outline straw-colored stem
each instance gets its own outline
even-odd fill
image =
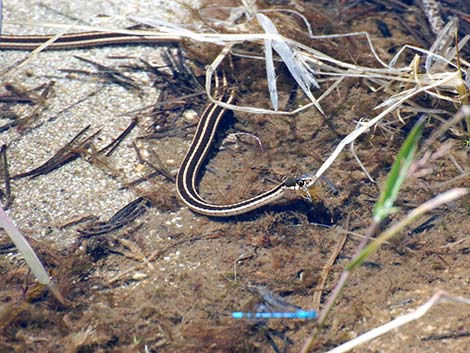
[[[65,300],[56,285],[51,280],[47,272],[35,252],[26,239],[14,224],[2,207],[0,207],[0,227],[2,227],[20,252],[33,273],[37,279],[41,284],[46,285],[61,304],[65,304]]]
[[[300,352],[301,353],[307,353],[312,346],[319,332],[334,304],[335,304],[341,293],[352,272],[349,270],[345,270],[341,275],[334,289],[330,295],[324,307],[320,313],[319,316],[317,325],[312,332],[305,342]],[[356,258],[361,252],[366,245],[369,240],[375,233],[380,223],[373,222],[369,227],[364,238],[361,241],[357,248],[353,258]]]

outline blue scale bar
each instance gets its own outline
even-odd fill
[[[241,319],[241,318],[256,319],[299,319],[313,319],[317,318],[317,312],[313,310],[296,310],[298,311],[286,312],[232,312],[232,318]]]

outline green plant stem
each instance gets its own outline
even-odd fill
[[[331,293],[325,306],[320,313],[317,325],[305,342],[300,353],[307,353],[312,346],[321,328],[333,306],[336,302],[350,276],[355,269],[359,266],[369,257],[385,242],[391,238],[410,224],[420,216],[431,210],[444,204],[462,197],[468,194],[469,190],[465,188],[456,188],[440,194],[409,212],[405,218],[383,232],[371,243],[366,247],[369,240],[373,237],[377,230],[380,222],[373,222],[369,227],[364,238],[358,246],[350,263],[341,275],[332,293]]]
[[[408,213],[405,218],[396,223],[384,231],[378,236],[358,254],[354,258],[347,267],[347,270],[352,270],[361,265],[364,261],[375,253],[382,244],[389,240],[419,217],[441,205],[462,197],[468,194],[468,189],[464,188],[454,188],[438,195],[420,205]]]

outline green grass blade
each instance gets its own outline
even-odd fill
[[[420,205],[408,213],[406,217],[383,232],[358,254],[347,267],[347,270],[352,270],[360,265],[368,258],[377,251],[379,247],[409,225],[419,217],[432,210],[442,205],[462,197],[468,194],[469,190],[465,188],[455,188],[436,196],[432,199]]]
[[[392,213],[395,211],[393,206],[399,191],[405,179],[409,169],[413,161],[423,129],[424,118],[420,118],[415,125],[404,142],[392,167],[384,187],[374,208],[373,214],[374,222],[379,223]]]

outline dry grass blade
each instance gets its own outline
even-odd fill
[[[2,207],[0,207],[0,225],[14,243],[17,248],[21,253],[32,272],[40,283],[48,287],[59,302],[63,305],[65,305],[65,300],[57,286],[52,281],[40,260],[26,239],[14,224]]]
[[[387,115],[400,107],[405,102],[418,94],[440,86],[454,79],[454,76],[450,75],[430,85],[410,90],[404,95],[394,102],[387,108],[378,115],[369,121],[362,124],[344,138],[317,171],[314,175],[318,178],[328,169],[347,145],[351,143],[364,133],[374,126]]]
[[[121,228],[127,224],[128,224],[143,214],[150,205],[150,202],[141,197],[140,197],[125,206],[117,212],[106,222],[97,222],[96,224],[79,229],[78,232],[82,234],[85,237],[89,237],[104,234],[115,230]]]
[[[319,110],[323,114],[324,114],[316,99],[311,92],[311,87],[320,88],[312,73],[305,64],[305,63],[299,60],[299,54],[294,51],[286,42],[280,39],[276,40],[267,39],[263,42],[265,43],[266,63],[266,68],[269,88],[274,109],[278,111],[277,92],[272,54],[272,48],[276,51],[282,59],[284,63],[299,86]],[[280,36],[271,20],[266,15],[258,14],[256,18],[266,33],[271,35]]]
[[[408,323],[418,319],[425,315],[433,306],[446,301],[470,305],[470,299],[461,297],[452,296],[441,290],[439,291],[430,299],[424,304],[419,307],[415,310],[407,314],[400,316],[399,317],[360,336],[339,346],[334,349],[327,352],[328,353],[343,353],[349,351],[355,347],[371,340],[392,330],[400,327]]]
[[[88,63],[92,65],[98,69],[97,75],[106,77],[110,81],[120,85],[125,88],[129,89],[133,89],[140,92],[140,87],[132,78],[125,75],[117,69],[106,65],[101,64],[89,59],[76,55],[74,57],[81,61]],[[66,72],[71,71],[63,69],[62,71]]]
[[[98,151],[98,153],[102,153],[106,152],[104,156],[109,157],[121,143],[132,131],[137,125],[138,123],[138,118],[133,118],[129,124],[119,136],[112,141],[107,145]]]
[[[94,133],[90,136],[80,141],[80,139],[90,127],[89,125],[82,130],[63,147],[56,152],[51,158],[41,165],[29,171],[14,175],[11,179],[18,179],[26,177],[34,178],[51,172],[72,161],[76,159],[80,156],[79,150],[88,146],[91,140],[97,136],[100,132],[100,130]]]

